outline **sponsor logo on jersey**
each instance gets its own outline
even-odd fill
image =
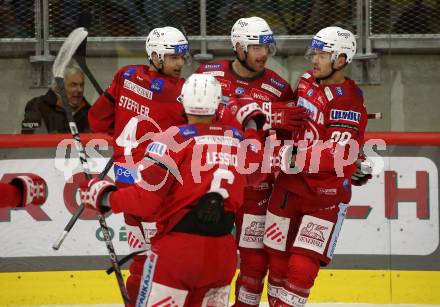
[[[325,87],[324,90],[325,93],[328,100],[330,101],[334,99],[333,93],[332,92],[329,87]]]
[[[213,69],[219,69],[221,68],[221,64],[205,64],[204,67],[204,69],[210,70]]]
[[[202,145],[206,144],[211,145],[222,145],[235,147],[239,147],[240,145],[240,140],[234,137],[218,135],[203,135],[201,136],[195,136],[194,139],[196,144],[198,145]]]
[[[236,81],[235,79],[236,83],[239,83],[247,86],[248,84],[249,86],[249,83],[245,81],[237,79]]]
[[[239,246],[241,247],[258,249],[263,247],[263,239],[265,228],[265,215],[256,215],[245,213],[243,217],[242,227],[239,240]]]
[[[147,147],[146,152],[148,153],[157,155],[162,156],[165,154],[167,147],[167,145],[160,142],[151,142]]]
[[[244,88],[240,87],[238,87],[235,89],[235,93],[239,95],[242,94],[246,93],[245,92]]]
[[[165,81],[162,79],[153,79],[150,84],[150,90],[153,92],[157,93],[161,93],[163,89]]]
[[[302,106],[305,108],[306,108],[308,116],[315,121],[317,120],[318,110],[318,109],[313,103],[302,97],[299,97],[298,100],[297,104],[298,106]]]
[[[231,99],[227,96],[222,95],[221,103],[225,105],[226,105],[229,103],[229,99]]]
[[[144,261],[142,280],[141,278],[139,293],[136,303],[136,307],[145,306],[150,295],[152,285],[153,281],[153,277],[158,257],[155,253],[150,250],[147,252],[147,256],[145,262]]]
[[[187,137],[192,137],[198,135],[197,131],[196,131],[195,127],[191,126],[192,125],[189,125],[185,126],[179,127],[179,132],[182,136]]]
[[[345,92],[342,87],[335,87],[336,95],[338,96],[342,96],[346,93]]]
[[[137,68],[135,67],[129,67],[123,74],[123,78],[125,79],[129,79],[131,76],[132,75],[137,71]]]
[[[268,84],[264,83],[262,83],[261,85],[261,89],[262,88],[274,94],[278,97],[280,97],[282,93],[280,93],[282,92],[276,89],[272,86]]]
[[[361,118],[361,114],[358,112],[357,112],[350,110],[345,110],[331,109],[331,111],[330,118],[333,120],[344,120],[359,123]]]
[[[312,39],[310,46],[311,48],[318,49],[322,50],[325,44],[321,41],[316,39]]]
[[[119,183],[134,184],[137,177],[137,170],[135,169],[129,169],[116,165],[114,167],[115,178],[115,182]]]
[[[143,87],[142,87],[135,83],[127,79],[125,79],[124,82],[124,88],[125,88],[141,96],[150,100],[152,99],[153,93],[153,92]]]
[[[272,77],[269,80],[270,82],[282,90],[284,90],[285,86],[285,84],[284,84],[280,81],[277,80]]]
[[[337,189],[335,188],[317,188],[316,191],[317,189],[317,194],[324,195],[328,195],[330,196],[334,195],[333,196],[337,194]]]
[[[311,216],[304,216],[300,226],[299,232],[297,236],[293,245],[295,247],[300,247],[311,250],[315,251],[321,254],[324,252],[327,243],[329,239],[331,230],[332,230],[334,224],[332,222]]]
[[[206,74],[214,76],[224,76],[225,74],[225,72],[223,71],[204,71],[203,74]]]
[[[313,95],[313,89],[309,89],[306,94],[308,95],[306,96],[310,96],[309,97]]]
[[[271,96],[268,94],[258,89],[253,88],[251,91],[251,97],[258,100],[259,101],[269,101],[273,100]]]

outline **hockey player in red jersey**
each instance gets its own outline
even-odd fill
[[[153,133],[165,130],[169,127],[186,123],[183,108],[177,98],[180,94],[184,79],[179,77],[186,58],[189,54],[189,45],[184,35],[178,30],[172,27],[154,28],[149,34],[146,40],[146,51],[150,66],[144,65],[131,65],[122,67],[115,75],[112,82],[103,95],[100,96],[89,111],[89,121],[91,129],[95,132],[110,132],[115,139],[114,154],[114,163],[115,180],[118,187],[126,186],[134,183],[138,175],[138,165],[150,140],[149,136]],[[155,234],[155,224],[147,221],[142,221],[137,217],[125,214],[125,221],[127,225],[128,240],[131,252],[143,250],[148,246],[148,238]],[[135,256],[130,268],[130,275],[127,280],[127,287],[130,297],[135,300],[137,296],[143,263],[145,256]]]
[[[287,101],[293,99],[293,92],[290,84],[276,73],[265,66],[270,55],[274,54],[276,50],[273,33],[266,21],[259,17],[251,17],[238,19],[231,30],[231,40],[236,57],[235,61],[222,60],[200,65],[197,72],[215,76],[222,86],[225,104],[229,102],[234,95],[244,94],[249,96],[260,104],[268,119],[264,129],[267,135],[269,129],[276,130],[280,133],[290,135],[290,131],[297,129],[303,124],[306,116],[303,108],[299,108],[295,106],[287,106]],[[235,306],[258,306],[260,301],[268,266],[267,255],[263,248],[264,221],[269,198],[271,194],[274,178],[272,174],[268,174],[266,179],[256,186],[246,187],[244,204],[237,216],[236,221],[238,246],[240,253],[240,272],[236,286],[236,297]],[[234,112],[234,107],[229,108]]]
[[[0,183],[0,191],[1,195],[0,208],[19,208],[31,205],[42,205],[46,201],[47,195],[47,183],[39,176],[31,174],[27,174],[25,175],[20,175],[13,178],[7,183]]]
[[[243,201],[243,191],[248,177],[240,172],[241,159],[260,161],[262,154],[252,150],[245,152],[241,142],[243,136],[240,130],[218,123],[214,123],[217,107],[222,98],[221,85],[214,77],[208,75],[194,74],[184,84],[181,97],[188,120],[188,125],[170,128],[163,133],[157,135],[147,148],[144,159],[144,169],[141,173],[143,181],[129,187],[115,191],[116,187],[110,182],[94,179],[82,185],[81,198],[84,203],[100,210],[110,209],[114,212],[128,212],[147,219],[153,216],[157,223],[158,233],[152,240],[152,249],[145,264],[144,274],[136,306],[151,306],[167,302],[177,307],[188,306],[228,306],[230,283],[235,273],[237,256],[235,242],[231,232],[233,227],[235,215]],[[145,188],[154,186],[153,190]]]
[[[361,91],[353,81],[344,76],[343,70],[352,60],[356,52],[356,43],[354,35],[350,31],[337,27],[328,27],[321,30],[313,37],[308,53],[314,70],[305,72],[300,79],[295,94],[296,104],[307,108],[308,118],[306,131],[295,138],[298,148],[288,145],[280,151],[283,168],[275,183],[273,194],[269,204],[265,227],[264,244],[270,255],[269,282],[268,289],[270,306],[290,306],[301,307],[305,305],[321,265],[327,265],[331,261],[351,194],[351,178],[356,169],[355,161],[364,142],[364,133],[367,122],[367,115]]]

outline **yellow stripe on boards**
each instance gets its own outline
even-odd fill
[[[426,271],[397,271],[375,270],[322,270],[317,279],[310,298],[310,302],[320,303],[327,302],[365,303],[378,304],[440,304],[440,272]],[[57,304],[63,305],[76,304],[122,304],[116,278],[101,271],[71,271],[0,273],[0,306],[6,306]],[[233,300],[234,292],[234,281],[231,288],[231,300]],[[261,301],[267,301],[267,297],[264,293]],[[123,271],[124,279],[129,272]]]

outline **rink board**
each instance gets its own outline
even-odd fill
[[[385,134],[370,134],[368,138],[384,138],[387,143],[387,149],[376,152],[373,180],[366,187],[354,188],[352,201],[339,240],[331,266],[320,273],[311,297],[312,302],[341,302],[387,304],[440,304],[439,194],[438,187],[440,160],[440,134],[401,134],[397,133]],[[0,136],[0,175],[3,181],[13,174],[24,173],[34,173],[43,177],[49,185],[48,201],[40,208],[30,208],[26,210],[0,209],[0,306],[40,305],[45,304],[90,304],[117,303],[121,301],[115,278],[107,276],[103,270],[109,265],[101,233],[92,212],[86,211],[58,252],[52,251],[51,246],[65,225],[78,204],[76,190],[82,176],[78,158],[69,156],[75,149],[66,150],[65,146],[69,136]],[[84,144],[101,146],[100,150],[94,150],[92,146],[87,146],[91,170],[98,172],[103,168],[111,152],[111,143],[107,137],[100,136],[101,141],[97,141],[96,135],[83,135]],[[120,255],[128,254],[126,230],[121,216],[113,214],[107,217],[116,251]],[[115,178],[112,170],[108,178]]]
[[[440,272],[367,270],[322,270],[319,275],[309,301],[314,303],[331,302],[385,304],[440,304]],[[109,277],[104,271],[63,271],[65,272],[0,273],[0,288],[8,290],[0,292],[0,306],[40,305],[49,304],[67,305],[72,304],[113,304],[122,303],[116,280],[113,276]],[[230,300],[233,301],[234,291],[232,287]],[[263,294],[262,301],[267,302],[267,295]],[[128,271],[123,271],[125,278]]]

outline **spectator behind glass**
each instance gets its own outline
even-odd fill
[[[24,119],[22,122],[22,134],[45,133],[70,133],[68,122],[58,89],[54,79],[52,85],[45,95],[39,96],[32,99],[26,104]],[[79,132],[88,132],[89,128],[87,116],[90,105],[83,96],[84,92],[84,74],[78,66],[70,64],[65,70],[64,79],[66,94],[73,111],[74,120],[78,128]]]

